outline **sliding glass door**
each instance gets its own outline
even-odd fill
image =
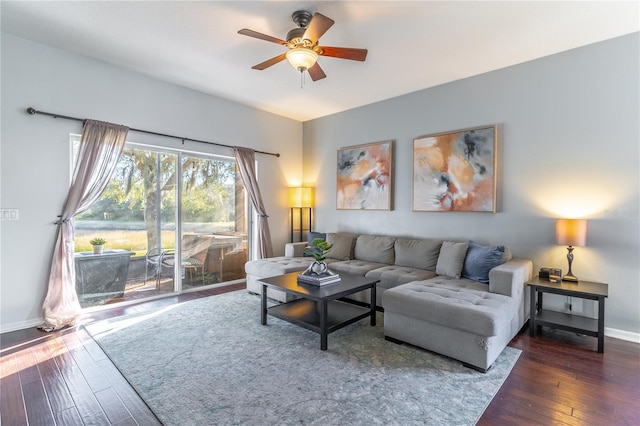
[[[237,172],[235,161],[230,159],[199,157],[185,154],[181,159],[182,180],[181,203],[181,242],[183,265],[185,272],[183,284],[184,289],[210,284],[215,284],[244,278],[244,267],[247,251],[246,207],[243,187]]]
[[[247,256],[247,214],[243,187],[237,173],[234,159],[190,154],[127,144],[112,179],[100,199],[75,219],[76,239],[76,288],[82,306],[85,307],[149,297],[217,284],[244,278],[244,266]],[[106,240],[102,254],[93,254],[91,240],[98,237]]]

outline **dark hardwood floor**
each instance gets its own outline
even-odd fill
[[[530,338],[526,327],[509,345],[521,349],[523,353],[508,378],[479,421],[478,425],[640,425],[640,344],[605,337],[605,354],[596,353],[596,338],[544,329],[541,336]],[[46,333],[33,328],[0,335],[0,424],[5,426],[26,425],[155,425],[161,424],[82,327]],[[132,313],[154,310],[171,304],[246,288],[243,283],[227,286],[92,313],[82,320],[91,321]]]

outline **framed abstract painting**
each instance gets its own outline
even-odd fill
[[[338,150],[337,167],[337,209],[348,210],[391,210],[392,168],[393,141],[379,142],[342,148]]]
[[[496,212],[496,175],[497,125],[492,125],[417,137],[413,142],[413,211],[444,212]]]

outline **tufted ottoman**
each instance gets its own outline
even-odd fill
[[[384,333],[387,340],[409,343],[459,360],[471,367],[486,372],[519,329],[518,316],[518,300],[505,295],[490,292],[488,285],[465,279],[457,279],[438,276],[430,279],[408,283],[386,290],[382,296],[382,305],[384,309]]]

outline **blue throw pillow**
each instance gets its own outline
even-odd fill
[[[312,231],[308,233],[308,239],[307,243],[309,246],[313,245],[313,240],[319,238],[323,240],[324,242],[326,239],[326,233],[314,232]]]
[[[504,263],[505,247],[501,246],[488,247],[477,244],[470,240],[464,263],[462,273],[462,277],[483,283],[489,284],[489,270]]]
[[[312,246],[313,244],[313,240],[319,238],[323,240],[324,241],[326,241],[326,233],[324,233],[309,231],[308,236],[307,246]],[[304,254],[302,255],[305,257],[309,257],[308,255]]]

